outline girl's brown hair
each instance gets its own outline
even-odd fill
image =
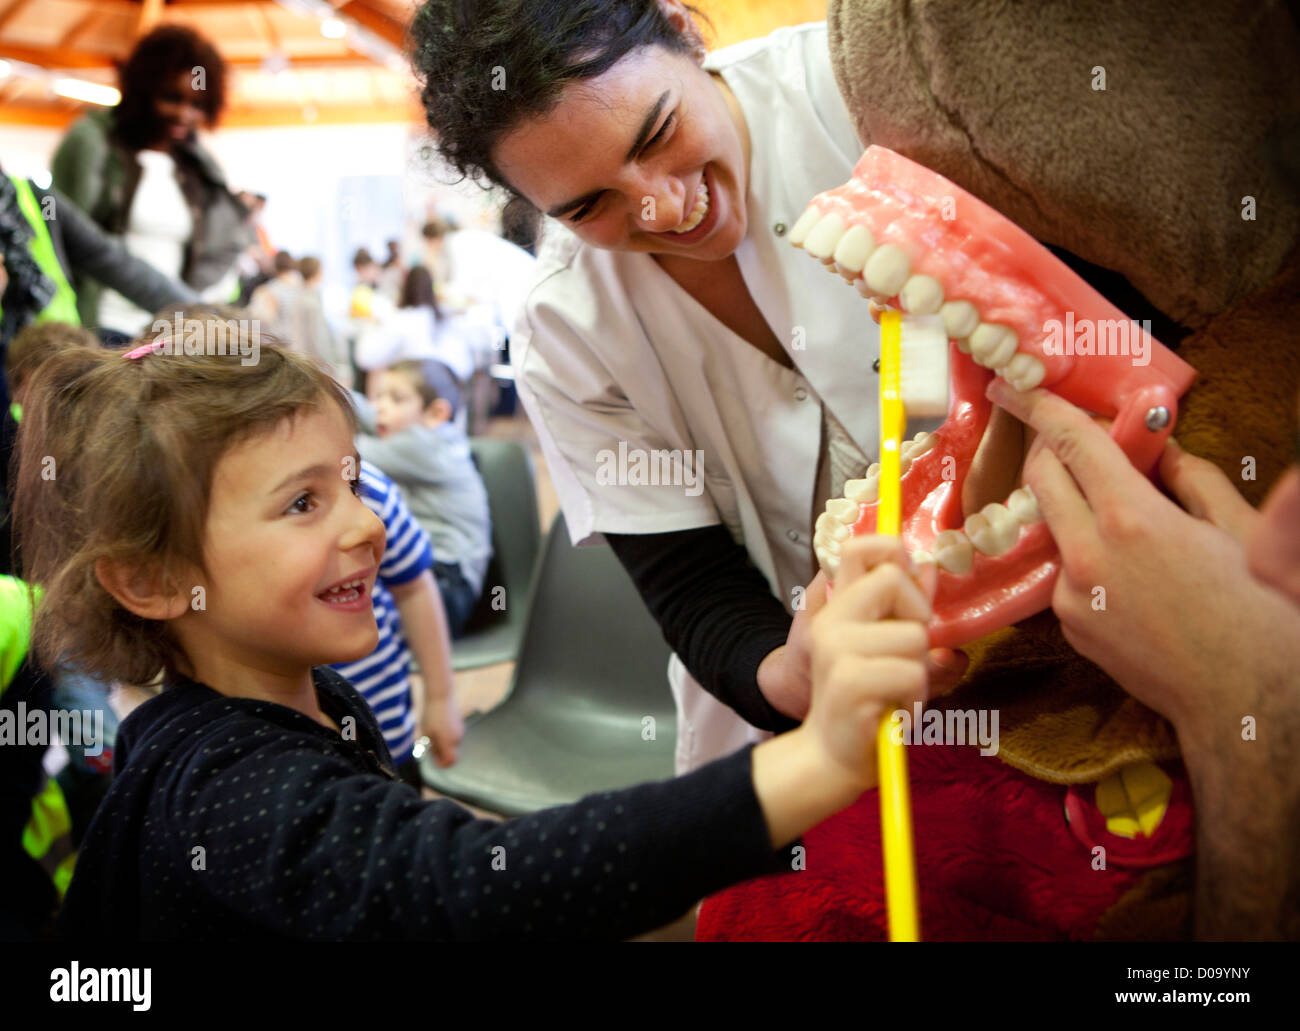
[[[99,582],[95,565],[102,559],[120,562],[174,585],[185,568],[205,570],[203,547],[214,469],[228,449],[272,430],[285,419],[336,404],[355,434],[356,416],[349,395],[309,358],[259,340],[252,365],[240,350],[251,329],[211,314],[204,314],[204,340],[225,340],[225,354],[155,353],[127,361],[122,350],[72,350],[52,356],[32,378],[16,445],[15,564],[26,580],[45,589],[33,625],[32,648],[36,661],[49,670],[63,662],[103,678],[143,685],[162,671],[177,672],[180,656],[165,623],[141,618],[121,607]],[[217,335],[208,331],[218,322],[226,323]]]

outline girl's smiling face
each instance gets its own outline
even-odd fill
[[[550,113],[529,120],[504,137],[494,149],[493,162],[512,187],[542,211],[565,222],[582,240],[602,249],[682,256],[708,261],[728,258],[745,236],[747,183],[743,115],[730,105],[722,87],[690,55],[651,45],[632,52],[600,76],[568,85]]]
[[[197,678],[226,693],[245,693],[240,684],[300,679],[310,666],[356,660],[374,650],[379,637],[372,607],[372,589],[386,540],[383,523],[359,498],[359,462],[345,417],[333,404],[325,401],[319,411],[303,410],[268,433],[234,447],[223,456],[215,469],[203,553],[210,577],[195,580],[205,588],[204,605],[177,620],[175,630]],[[325,596],[329,588],[359,580],[360,586]]]

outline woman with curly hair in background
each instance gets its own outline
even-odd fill
[[[214,127],[226,102],[226,66],[213,45],[186,27],[165,24],[139,40],[120,70],[121,102],[110,110],[88,112],[69,129],[53,159],[53,184],[111,234],[121,237],[128,250],[174,279],[180,279],[212,300],[229,300],[236,288],[234,260],[251,241],[245,208],[231,192],[213,156],[197,142],[197,129]],[[149,313],[115,292],[79,279],[75,285],[83,324],[132,336],[149,325]]]

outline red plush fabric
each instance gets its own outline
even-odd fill
[[[1098,920],[1146,871],[1109,864],[1106,870],[1093,870],[1093,853],[1073,835],[1063,813],[1067,787],[1032,779],[972,746],[908,746],[923,939],[930,940],[1039,940],[1091,938]],[[877,791],[871,790],[854,805],[805,834],[806,870],[752,880],[705,900],[697,924],[698,940],[887,940]],[[1190,812],[1174,814],[1172,802],[1170,816],[1190,827]],[[1181,792],[1175,803],[1190,808],[1190,796]]]

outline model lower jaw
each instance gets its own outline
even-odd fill
[[[1034,613],[1049,604],[1052,584],[1059,567],[1058,554],[1029,486],[1018,487],[1003,502],[987,504],[978,512],[962,518],[961,491],[988,421],[990,406],[983,393],[990,375],[957,354],[952,354],[955,401],[947,422],[935,433],[919,433],[903,445],[901,453],[903,523],[901,536],[914,561],[936,564],[938,576],[930,634],[932,646],[953,648]],[[863,479],[846,482],[843,497],[829,501],[815,526],[814,548],[819,564],[831,582],[837,577],[842,544],[849,536],[875,533],[880,465],[874,464]]]
[[[882,148],[871,147],[858,164],[851,182],[817,197],[791,229],[790,238],[866,296],[918,315],[940,314],[951,342],[952,404],[948,419],[935,434],[920,434],[904,446],[902,466],[903,540],[915,559],[937,565],[938,579],[930,637],[933,646],[958,646],[1047,608],[1059,566],[1059,555],[1029,488],[1017,488],[1004,500],[963,518],[961,489],[989,421],[988,382],[995,373],[1021,391],[1043,385],[1082,407],[1115,418],[1112,434],[1134,465],[1146,472],[1153,465],[1174,422],[1178,397],[1189,387],[1195,372],[1143,332],[1148,358],[1142,366],[1113,354],[1080,359],[1044,348],[1044,333],[1051,319],[1123,320],[1123,315],[1017,227],[950,182]],[[844,498],[831,500],[817,523],[813,547],[829,580],[835,580],[842,543],[848,536],[875,532],[879,469],[873,466],[864,479],[846,483]],[[1156,426],[1142,418],[1164,408],[1164,421]]]

